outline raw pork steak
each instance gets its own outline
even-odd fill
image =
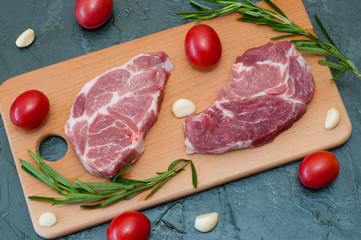
[[[114,176],[127,166],[136,161],[145,148],[144,137],[148,130],[157,119],[163,97],[163,91],[173,66],[168,57],[164,52],[158,53],[140,54],[121,67],[115,68],[93,79],[85,84],[77,96],[71,110],[71,114],[65,126],[65,132],[71,141],[79,158],[87,170],[94,175],[109,178]]]
[[[199,153],[221,153],[233,149],[255,147],[268,143],[283,131],[287,129],[306,112],[306,103],[312,99],[314,91],[314,81],[309,68],[305,60],[290,42],[285,41],[273,44],[269,43],[263,46],[247,50],[243,56],[237,57],[233,65],[230,82],[227,88],[219,89],[215,101],[209,108],[202,112],[188,117],[184,124],[186,149],[188,154]]]

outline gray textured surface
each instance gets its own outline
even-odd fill
[[[332,151],[340,161],[340,173],[334,184],[319,190],[311,190],[304,187],[299,183],[297,174],[299,162],[291,164],[259,174],[144,211],[153,224],[150,239],[332,239],[361,239],[361,166],[360,161],[361,151],[360,145],[361,95],[361,80],[350,73],[339,78],[337,84],[353,125],[353,134],[346,144]],[[75,21],[73,10],[74,1],[59,0],[55,1],[27,0],[0,0],[0,83],[14,76],[114,45],[180,25],[184,23],[172,13],[192,9],[187,0],[136,0],[132,1],[114,0],[113,15],[106,25],[94,31],[83,30]],[[0,122],[0,221],[1,239],[42,239],[34,232],[2,122]],[[361,69],[361,59],[360,42],[361,4],[360,0],[303,0],[310,16],[318,14],[345,55],[350,57]],[[192,227],[195,216],[215,210],[220,213],[219,225],[210,233],[201,234]],[[108,223],[61,238],[62,239],[105,239]],[[36,33],[36,40],[31,47],[24,49],[17,49],[14,43],[18,35],[27,28],[33,28]],[[161,215],[170,208],[163,218],[187,232],[182,234],[168,228],[162,223],[156,224]],[[321,34],[317,28],[316,33]]]

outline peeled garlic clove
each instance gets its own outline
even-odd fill
[[[202,215],[197,216],[195,220],[194,227],[197,230],[201,232],[208,232],[214,229],[218,222],[218,213],[216,212],[211,212],[213,213],[209,213]]]
[[[42,214],[39,219],[39,225],[47,227],[51,227],[52,226],[57,222],[57,218],[55,214],[51,212],[46,212]]]
[[[15,41],[17,47],[21,48],[29,46],[34,40],[35,38],[35,34],[33,30],[32,29],[28,29],[22,33],[17,39],[16,42]]]
[[[340,115],[339,111],[335,108],[331,108],[327,113],[325,121],[325,128],[327,129],[331,129],[335,128],[338,124],[340,120]]]
[[[175,116],[178,117],[178,118],[187,116],[195,112],[196,107],[195,106],[193,102],[187,99],[177,99],[179,100],[175,101],[172,107],[172,110]]]

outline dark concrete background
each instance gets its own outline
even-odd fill
[[[299,161],[191,196],[144,211],[153,224],[150,239],[314,239],[361,239],[361,166],[360,162],[361,150],[360,145],[361,93],[361,79],[349,73],[343,76],[336,82],[353,125],[353,132],[349,141],[339,148],[331,150],[340,161],[340,173],[334,184],[319,190],[313,190],[303,187],[299,182],[297,173]],[[8,0],[0,0],[0,84],[14,76],[147,35],[180,25],[184,23],[173,13],[193,9],[187,0],[161,0],[157,1],[145,0],[114,0],[114,6],[111,18],[104,26],[96,30],[85,30],[77,24],[73,11],[75,1]],[[34,232],[2,122],[0,122],[0,239],[42,239]],[[344,54],[352,59],[361,70],[360,32],[361,16],[361,0],[303,0],[310,17],[317,13]],[[220,217],[218,225],[212,232],[205,234],[197,232],[193,227],[194,220],[197,215],[217,210]],[[106,239],[107,223],[61,238],[62,239]],[[37,40],[28,48],[18,49],[14,43],[19,34],[27,28],[34,28]],[[156,224],[161,215],[169,208],[171,209],[162,217],[188,233],[182,234],[168,228],[162,223]],[[316,34],[322,35],[317,27]]]

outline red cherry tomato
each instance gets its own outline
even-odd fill
[[[144,214],[134,211],[128,211],[130,212],[125,212],[114,218],[108,227],[107,232],[107,240],[146,240],[150,234],[151,228],[151,224],[148,218]]]
[[[339,173],[339,164],[337,159],[333,153],[326,151],[319,151],[321,152],[316,152],[309,155],[304,158],[300,165],[299,170],[299,177],[301,182],[306,186],[312,188],[321,188],[328,185],[334,181],[337,177]]]
[[[75,4],[75,16],[79,24],[85,28],[90,29],[96,28],[104,24],[108,19],[110,17],[113,5],[113,1],[111,0],[77,0]]]
[[[49,111],[50,105],[47,96],[43,93],[37,90],[28,90],[17,97],[13,103],[10,109],[10,117],[12,122],[17,126],[26,130],[34,129],[42,123],[46,117]]]
[[[199,24],[192,27],[188,32],[185,39],[185,48],[186,54],[188,58],[192,65],[200,69],[209,69],[215,66],[219,61],[221,57],[222,53],[222,46],[219,37],[214,29],[207,25]]]

